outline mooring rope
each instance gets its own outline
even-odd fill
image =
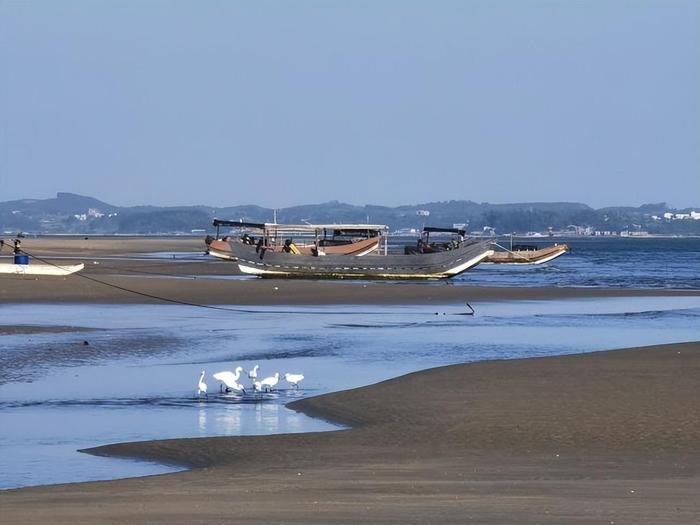
[[[260,314],[264,313],[271,314],[290,313],[289,311],[271,310],[265,311],[203,304],[180,300],[144,292],[112,283],[90,276],[79,271],[68,275],[79,277],[98,284],[129,293],[155,300],[180,305],[222,311],[226,311],[240,313],[255,313]],[[45,264],[61,269],[65,269],[65,267],[29,252],[22,248],[17,248],[18,252],[28,256]],[[340,312],[341,314],[372,315],[384,315],[386,312]],[[471,311],[463,313],[457,313],[453,315],[467,315],[472,316],[476,313],[474,309],[468,302],[464,302]],[[295,314],[306,314],[317,315],[317,312],[294,311]],[[330,314],[339,312],[326,312]]]
[[[91,276],[86,275],[80,272],[76,272],[69,275],[78,277],[112,288],[129,293],[152,299],[175,304],[209,309],[247,313],[257,313],[257,311],[244,309],[234,308],[212,305],[208,305],[175,299],[148,293],[136,290],[105,281]],[[63,270],[66,267],[54,263],[20,248],[19,251],[24,254],[43,263]]]

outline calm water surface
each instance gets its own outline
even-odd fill
[[[177,437],[279,433],[336,429],[334,425],[287,410],[283,405],[296,398],[368,384],[416,370],[450,363],[563,354],[648,344],[700,340],[700,297],[497,302],[476,304],[477,316],[462,316],[460,307],[384,306],[271,307],[228,312],[169,305],[0,305],[2,324],[71,325],[93,330],[63,333],[0,336],[0,488],[142,475],[171,471],[172,467],[121,459],[99,458],[76,452],[83,448],[114,442]],[[307,375],[298,392],[281,381],[279,392],[261,395],[221,395],[211,373],[234,368],[239,364],[248,369],[259,363],[261,376],[298,371]],[[198,376],[204,368],[210,393],[208,400],[194,398]]]
[[[457,278],[457,282],[496,286],[549,286],[645,288],[700,289],[700,239],[659,238],[576,238],[568,239],[548,238],[514,241],[520,244],[531,244],[541,247],[551,245],[556,242],[566,242],[571,248],[571,252],[545,264],[529,266],[488,264],[479,266]],[[510,241],[498,241],[507,248]]]

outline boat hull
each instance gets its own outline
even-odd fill
[[[221,240],[213,240],[208,246],[208,254],[220,259],[236,261],[236,257],[232,253],[230,247],[229,242]]]
[[[568,252],[569,248],[567,244],[562,244],[543,248],[538,250],[526,251],[512,251],[496,252],[485,260],[484,263],[509,264],[532,265],[542,264],[550,261]]]
[[[65,276],[75,273],[84,269],[84,263],[74,265],[64,265],[30,264],[0,264],[0,274],[25,275]]]
[[[452,250],[428,254],[404,255],[369,255],[365,257],[328,255],[319,257],[273,252],[267,251],[263,253],[256,252],[255,248],[237,243],[231,243],[231,250],[238,260],[239,269],[246,274],[270,278],[347,279],[369,279],[396,280],[419,279],[446,279],[460,274],[475,266],[493,253],[489,243],[481,241]]]

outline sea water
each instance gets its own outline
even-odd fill
[[[215,310],[173,305],[0,305],[2,324],[71,325],[77,328],[70,332],[0,335],[0,488],[134,476],[174,471],[177,467],[82,454],[79,449],[117,442],[184,437],[282,433],[338,429],[332,424],[285,409],[285,404],[298,398],[359,386],[434,366],[490,359],[508,359],[562,354],[700,339],[700,297],[641,297],[544,301],[483,302],[474,304],[476,315],[466,316],[461,306],[378,306],[266,307]],[[246,370],[259,363],[260,378],[278,372],[303,373],[306,377],[298,390],[281,381],[277,392],[256,395],[250,391],[250,382],[244,374],[245,395],[221,394],[212,373],[241,365]],[[195,396],[200,371],[205,369],[209,398]]]
[[[531,244],[540,248],[557,243],[568,243],[570,252],[542,265],[482,264],[456,278],[455,283],[491,286],[536,286],[616,288],[671,289],[700,289],[700,238],[655,238],[651,237],[597,238],[576,237],[571,239],[551,238],[515,241],[516,244]],[[504,247],[509,249],[510,241],[498,241]]]

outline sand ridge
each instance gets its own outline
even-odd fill
[[[700,296],[700,290],[635,290],[623,289],[483,287],[464,285],[448,285],[438,282],[414,283],[374,282],[368,283],[350,282],[278,280],[259,279],[229,280],[200,277],[179,278],[166,276],[118,275],[89,272],[85,274],[108,284],[82,278],[77,275],[64,277],[36,278],[0,277],[0,301],[7,303],[27,303],[164,304],[169,301],[214,305],[309,305],[356,304],[361,305],[410,304],[440,305],[482,301],[567,299],[576,298],[624,297]]]

